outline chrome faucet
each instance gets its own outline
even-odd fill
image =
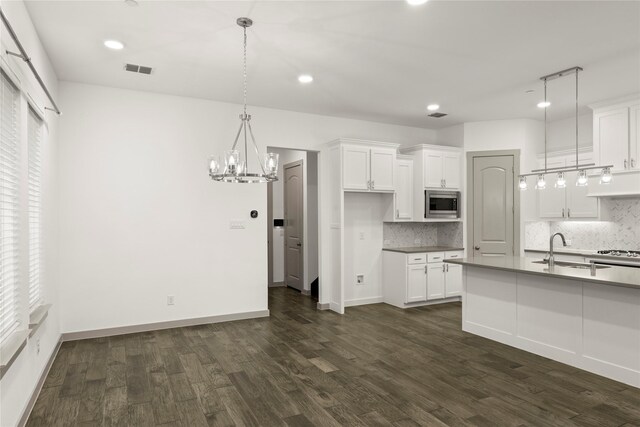
[[[549,245],[549,251],[548,266],[553,267],[555,263],[554,256],[554,252],[553,245],[554,239],[556,236],[560,236],[562,241],[563,246],[567,246],[565,238],[563,234],[558,232],[558,233],[553,234],[550,238]]]

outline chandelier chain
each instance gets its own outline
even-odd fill
[[[245,26],[244,29],[244,43],[243,72],[243,94],[244,112],[245,117],[247,113],[247,31]]]

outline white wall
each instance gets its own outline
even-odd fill
[[[504,120],[464,123],[464,152],[499,150],[511,150],[516,149],[520,150],[520,173],[527,173],[537,165],[537,155],[544,140],[544,127],[542,122],[526,119]],[[522,254],[524,247],[524,222],[537,218],[535,191],[520,192],[520,213],[520,249]],[[466,208],[465,210],[464,235],[468,236],[467,231]],[[465,184],[466,180],[467,165],[465,157]],[[514,181],[517,185],[517,176]]]
[[[17,51],[4,26],[0,26],[2,28],[0,36],[1,44],[0,62],[4,70],[11,76],[17,79],[23,93],[20,109],[22,121],[21,130],[22,152],[23,162],[27,158],[26,129],[27,103],[31,102],[36,109],[44,114],[45,128],[43,135],[42,159],[43,249],[43,267],[41,275],[44,302],[53,304],[46,318],[10,367],[0,382],[0,426],[15,426],[23,413],[42,373],[60,338],[60,305],[58,299],[58,242],[57,225],[58,221],[57,166],[57,139],[58,117],[50,111],[45,111],[43,107],[50,105],[40,87],[24,62],[5,54],[5,50]],[[23,4],[21,1],[1,2],[3,10],[36,68],[56,101],[58,101],[57,78]],[[21,317],[22,325],[28,326],[28,311],[23,309]],[[23,250],[22,257],[24,264],[23,268],[27,268],[27,254]],[[26,282],[22,292],[22,301],[27,301]],[[26,198],[26,188],[23,186],[23,202]],[[40,343],[40,351],[36,350]]]
[[[460,124],[458,125],[451,126],[444,128],[438,129],[436,133],[437,144],[458,147],[464,147],[464,124]]]
[[[60,209],[62,302],[64,307],[63,330],[69,332],[267,309],[266,186],[246,186],[210,182],[205,167],[207,155],[228,149],[237,128],[238,105],[66,82],[60,84],[61,102],[65,109],[60,132],[61,205]],[[250,108],[254,132],[261,149],[270,146],[303,149],[317,149],[323,144],[338,137],[368,138],[409,144],[434,142],[435,131],[261,108]],[[247,222],[246,230],[229,230],[229,220],[241,219]],[[265,213],[255,220],[248,218],[251,208]],[[175,294],[175,306],[166,306],[166,296]]]
[[[344,297],[346,306],[366,303],[381,302],[382,294],[382,258],[383,236],[383,221],[385,214],[393,202],[393,196],[389,194],[365,193],[353,193],[347,192],[344,196],[344,266],[345,282]],[[364,284],[356,284],[356,275],[364,274]]]

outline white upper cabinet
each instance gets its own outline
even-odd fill
[[[396,155],[396,150],[373,148],[370,153],[370,163],[371,191],[392,191],[395,189],[394,180],[394,166]]]
[[[413,159],[398,159],[396,162],[396,183],[395,206],[395,220],[400,221],[408,221],[412,220],[413,210]]]
[[[357,146],[343,146],[343,187],[346,191],[347,189],[356,190],[369,190],[370,172],[370,149],[365,147]]]
[[[433,150],[425,150],[424,155],[424,163],[425,167],[424,174],[424,184],[425,188],[433,188],[456,189],[460,189],[460,154],[456,152]]]
[[[392,144],[352,140],[344,140],[350,142],[341,144],[342,154],[342,178],[343,190],[348,191],[389,192],[395,191],[395,168],[397,144]]]
[[[538,213],[541,219],[599,219],[599,200],[595,197],[587,197],[588,186],[576,186],[577,172],[565,172],[566,188],[555,188],[556,174],[550,173],[546,175],[546,188],[542,190],[530,189],[536,192],[538,200]],[[548,157],[547,168],[575,166],[575,152],[564,154],[551,153]],[[579,153],[579,164],[593,163],[593,153]],[[540,168],[544,168],[544,160],[540,160],[539,164]]]
[[[638,156],[640,152],[640,132],[639,128],[640,118],[640,101],[636,99],[607,106],[594,106],[594,151],[596,163],[604,165],[613,165],[613,172],[640,168]]]

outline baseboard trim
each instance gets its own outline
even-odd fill
[[[59,351],[63,341],[61,335],[57,344],[50,356],[39,378],[35,388],[31,395],[25,408],[21,416],[17,425],[19,427],[23,427],[25,426],[32,411],[46,379],[56,357]]]
[[[287,287],[286,286],[285,282],[273,282],[273,283],[268,285],[269,288],[283,287]]]
[[[94,330],[62,333],[62,341],[70,341],[105,337],[158,330],[192,326],[214,323],[269,317],[269,310],[260,310],[251,312],[235,313],[222,315],[167,321],[135,325]]]
[[[330,308],[330,303],[322,303],[318,302],[317,305],[317,310],[329,310]]]
[[[301,289],[301,294],[307,296],[311,294],[311,293],[310,289],[303,289],[302,291]]]
[[[344,306],[346,307],[350,307],[362,305],[374,304],[378,303],[382,303],[384,298],[381,296],[377,297],[363,298],[345,301]]]

